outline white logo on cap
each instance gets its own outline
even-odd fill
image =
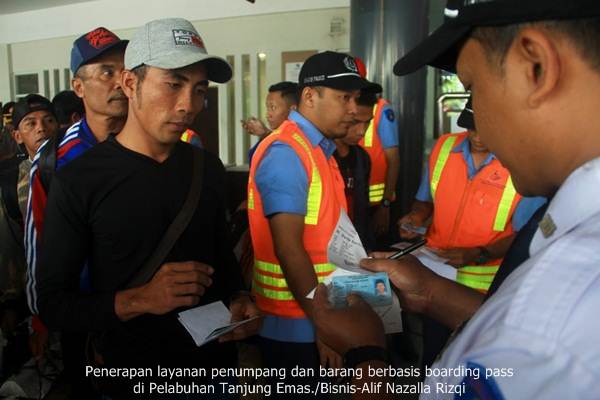
[[[180,29],[176,29],[172,31],[174,39],[176,45],[190,45],[195,46],[201,48],[205,48],[204,44],[201,38],[194,32],[188,30]]]
[[[344,63],[346,67],[349,71],[356,72],[358,72],[358,69],[355,62],[353,58],[349,57],[345,57],[344,59]]]
[[[459,13],[459,10],[456,9],[456,10],[445,8],[444,13],[445,16],[449,18],[454,18],[458,17]]]

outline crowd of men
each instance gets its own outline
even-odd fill
[[[227,83],[232,77],[232,68],[224,59],[208,54],[202,39],[189,20],[167,17],[146,23],[127,42],[101,26],[75,39],[71,53],[72,89],[49,100],[35,93],[4,106],[0,156],[0,329],[5,338],[14,336],[22,319],[30,321],[29,353],[38,360],[44,356],[50,332],[60,332],[64,372],[72,387],[72,398],[130,399],[135,382],[124,377],[91,381],[83,372],[86,364],[108,367],[236,367],[239,361],[235,341],[251,338],[261,351],[257,366],[282,369],[330,367],[385,368],[390,362],[380,318],[358,294],[348,296],[348,307],[333,308],[323,281],[338,267],[329,260],[330,239],[346,213],[367,250],[384,250],[383,237],[396,223],[390,220],[390,206],[395,200],[399,168],[398,129],[391,105],[381,97],[382,86],[367,79],[363,61],[348,54],[325,50],[306,59],[297,81],[272,84],[266,99],[268,127],[255,117],[242,122],[244,129],[260,138],[252,149],[246,202],[249,230],[246,249],[253,264],[246,280],[233,251],[226,210],[225,169],[217,156],[189,143],[190,126],[204,106],[209,83]],[[600,139],[594,132],[600,76],[598,70],[600,35],[600,4],[594,1],[448,0],[443,26],[397,62],[393,73],[403,76],[427,65],[456,72],[471,96],[457,123],[466,131],[441,136],[433,147],[411,209],[396,222],[399,235],[408,241],[424,237],[430,250],[456,269],[455,281],[439,276],[410,254],[394,261],[381,251],[360,262],[365,271],[386,272],[403,310],[423,315],[423,365],[450,370],[459,367],[482,374],[426,376],[428,387],[464,386],[467,398],[592,398],[599,368],[595,339],[600,327],[592,312],[598,297],[597,240]],[[260,316],[213,342],[198,347],[178,318],[180,311],[221,300],[230,309],[232,322]],[[289,376],[286,382],[315,387],[321,376]],[[454,398],[453,391],[422,392],[423,398]],[[353,398],[392,398],[394,393],[355,393]],[[208,378],[186,378],[183,382],[216,383]],[[219,385],[214,399],[232,395]],[[382,296],[386,290],[385,281],[376,281]],[[379,374],[364,379],[385,382]]]

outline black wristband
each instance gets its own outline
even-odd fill
[[[366,361],[376,360],[385,362],[389,364],[389,357],[387,351],[383,347],[375,346],[362,346],[348,350],[344,356],[344,363],[345,367],[350,368],[354,368],[358,365]]]

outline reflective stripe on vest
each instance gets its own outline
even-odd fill
[[[382,201],[384,193],[385,189],[385,183],[381,183],[381,184],[370,185],[369,188],[369,199],[370,203]]]
[[[509,174],[498,208],[493,226],[493,230],[497,232],[503,232],[506,228],[512,204],[517,194]],[[449,136],[444,142],[437,158],[431,180],[431,190],[432,198],[435,198],[435,195],[441,176],[457,138],[456,136]]]
[[[461,284],[483,292],[487,292],[499,268],[499,265],[477,265],[475,266],[466,266],[458,268],[456,281]]]
[[[312,175],[310,181],[310,185],[308,189],[307,204],[307,209],[304,223],[311,225],[317,225],[322,195],[322,180],[315,162],[309,147],[300,135],[295,133],[291,136],[306,150],[312,165]],[[254,194],[251,188],[248,191],[248,199],[247,208],[253,210],[254,208]]]
[[[298,133],[295,133],[291,136],[304,148],[308,155],[312,166],[312,175],[310,182],[307,199],[307,209],[304,223],[310,225],[317,225],[322,195],[322,182],[321,177],[311,151],[308,145]]]
[[[501,200],[499,204],[493,228],[497,232],[502,232],[505,230],[508,220],[512,204],[514,199],[516,195],[516,191],[513,185],[512,180],[509,174],[502,196]]]
[[[448,158],[456,140],[456,136],[449,136],[443,144],[437,159],[436,162],[431,179],[431,194],[433,199],[435,199],[435,195],[440,179],[443,170],[447,162]]]
[[[375,127],[375,120],[377,116],[379,109],[385,105],[385,103],[381,104],[378,102],[373,108],[373,117],[369,124],[364,136],[364,147],[369,148],[373,147],[373,139]],[[370,204],[382,202],[385,189],[385,182],[381,183],[369,185],[369,200]]]
[[[364,147],[372,147],[373,145],[373,140],[375,120],[375,116],[376,116],[379,105],[379,103],[377,103],[373,108],[373,118],[372,118],[366,131],[364,137]]]
[[[281,266],[276,264],[255,260],[254,279],[254,283],[253,288],[256,293],[273,300],[294,300],[294,295],[289,291]],[[319,283],[323,282],[324,279],[336,269],[336,265],[325,263],[323,264],[315,264],[314,269]]]

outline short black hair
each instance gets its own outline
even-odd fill
[[[57,120],[60,125],[71,124],[71,117],[73,113],[78,113],[81,117],[85,113],[84,105],[82,99],[77,96],[73,90],[67,90],[60,92],[52,98],[52,103]]]
[[[484,48],[491,65],[498,65],[502,70],[507,53],[515,38],[521,30],[527,27],[538,27],[563,36],[572,43],[585,61],[596,71],[600,72],[600,17],[589,18],[570,20],[555,20],[506,25],[507,26],[478,27],[473,32],[472,37],[480,43]]]
[[[373,106],[377,103],[378,99],[377,94],[372,92],[366,91],[361,91],[361,95],[357,98],[356,103],[361,106],[367,106],[371,107]]]
[[[298,84],[293,82],[288,81],[284,81],[271,85],[268,89],[269,93],[277,92],[281,92],[281,95],[288,104],[289,105],[297,105],[299,102],[299,89]]]

